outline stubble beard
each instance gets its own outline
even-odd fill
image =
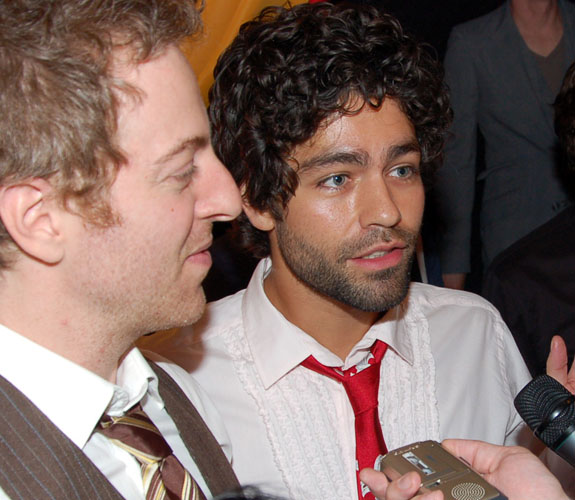
[[[418,233],[400,229],[375,229],[359,240],[341,243],[335,259],[330,259],[327,251],[319,246],[315,246],[289,230],[285,223],[276,225],[278,246],[286,265],[298,280],[318,293],[359,310],[367,312],[384,312],[396,306],[406,297],[409,287],[411,266],[413,261]],[[402,261],[394,267],[358,276],[353,274],[347,266],[347,260],[378,242],[388,242],[393,240],[405,242]]]

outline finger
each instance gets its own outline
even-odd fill
[[[368,486],[370,490],[376,497],[380,499],[384,499],[389,483],[389,482],[384,473],[370,468],[366,468],[360,471],[360,478],[363,483]]]
[[[378,500],[443,500],[443,496],[441,492],[437,491],[419,495],[418,492],[421,485],[421,477],[415,472],[410,472],[393,481],[389,482],[383,473],[372,469],[363,469],[360,473],[360,478],[370,489]]]
[[[474,440],[448,439],[441,443],[450,453],[466,462],[479,473],[484,474],[498,467],[504,447]]]
[[[520,447],[502,446],[492,444],[480,441],[455,439],[447,439],[442,442],[442,445],[455,456],[462,459],[470,465],[474,469],[481,474],[488,474],[492,471],[497,469],[502,460],[507,456],[519,453],[528,453],[528,451]]]
[[[568,372],[568,364],[567,349],[564,341],[562,337],[556,335],[552,339],[550,347],[550,352],[548,357],[546,366],[548,375],[554,378],[572,392],[575,390],[575,370],[573,366]]]
[[[421,477],[415,472],[410,472],[391,482],[388,487],[385,498],[387,500],[405,500],[412,499],[419,491],[421,484]]]
[[[568,373],[567,380],[567,384],[566,382],[565,386],[572,394],[575,394],[575,359],[572,363]]]

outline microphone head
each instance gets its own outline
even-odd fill
[[[527,424],[534,432],[536,436],[548,446],[554,448],[558,442],[564,438],[565,434],[575,422],[575,398],[568,390],[553,378],[547,375],[542,375],[535,378],[523,388],[514,400],[514,404],[519,414]]]

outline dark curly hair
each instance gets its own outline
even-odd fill
[[[377,109],[386,97],[394,98],[414,126],[421,150],[423,177],[427,180],[440,159],[446,131],[452,117],[440,66],[432,53],[404,32],[396,19],[372,7],[361,5],[319,3],[298,5],[292,8],[273,7],[265,8],[256,19],[243,25],[237,37],[220,58],[214,71],[215,82],[210,91],[210,114],[216,151],[243,190],[244,199],[255,209],[268,211],[279,221],[298,184],[297,174],[286,162],[294,148],[313,137],[321,123],[332,115],[357,113],[357,99]],[[269,235],[252,227],[245,215],[238,220],[241,243],[259,257],[269,255]]]
[[[575,63],[570,66],[565,75],[561,89],[557,96],[554,104],[555,116],[555,130],[558,136],[567,158],[567,163],[570,169],[575,169]]]

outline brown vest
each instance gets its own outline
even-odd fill
[[[111,499],[118,500],[123,498],[101,472],[73,442],[68,438],[14,386],[0,375],[0,486],[11,498],[34,499]],[[221,448],[197,411],[181,389],[167,373],[156,364],[150,363],[159,380],[159,391],[168,412],[176,425],[183,441],[199,469],[213,496],[240,487],[237,479]]]

